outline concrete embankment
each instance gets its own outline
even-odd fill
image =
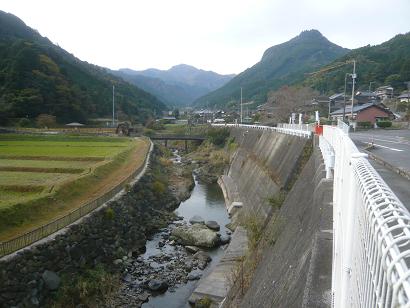
[[[191,298],[208,297],[216,304],[223,302],[223,307],[273,307],[326,306],[330,304],[332,237],[331,215],[332,181],[326,179],[320,152],[316,147],[311,155],[311,140],[267,131],[239,129],[231,129],[231,134],[239,146],[232,158],[228,171],[218,180],[224,194],[227,208],[233,217],[243,216],[237,219],[238,223],[251,216],[257,217],[261,230],[259,244],[250,251],[246,252],[246,234],[242,227],[237,227],[224,257],[209,276],[203,278]],[[286,198],[281,206],[271,201],[284,192],[288,192]],[[252,272],[241,273],[241,264],[250,265]],[[235,241],[239,233],[241,240]]]
[[[298,179],[289,193],[278,214],[272,217],[266,225],[262,236],[266,241],[261,241],[258,248],[261,252],[260,259],[248,288],[243,296],[238,291],[238,287],[229,294],[224,307],[331,307],[331,271],[332,249],[332,181],[325,179],[324,167],[320,160],[321,156],[320,152],[316,149],[305,166]]]

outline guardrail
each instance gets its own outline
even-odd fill
[[[333,255],[332,278],[333,307],[410,307],[410,214],[399,200],[366,159],[366,154],[360,153],[348,135],[348,125],[339,122],[338,127],[324,126],[323,137],[332,147],[335,154],[334,178],[333,215]]]
[[[285,134],[297,136],[306,138],[310,138],[313,134],[312,131],[308,130],[303,130],[294,128],[274,127],[258,125],[235,124],[212,124],[212,126],[217,127],[233,127],[244,128],[262,130],[270,131],[274,131]]]
[[[125,186],[129,182],[140,174],[146,167],[149,161],[149,159],[153,146],[151,141],[150,149],[147,156],[145,158],[144,163],[129,176],[116,186],[98,198],[86,204],[59,218],[54,220],[49,223],[8,241],[0,243],[0,257],[5,256],[36,242],[66,227],[99,207],[119,193]]]

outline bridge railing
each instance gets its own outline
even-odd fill
[[[337,127],[324,126],[323,137],[333,148],[335,154],[334,175],[333,220],[333,248],[332,283],[333,307],[410,307],[410,214],[400,201],[366,159],[366,155],[359,151],[347,134],[348,129],[340,122]]]
[[[291,128],[279,127],[274,127],[258,125],[236,124],[212,124],[212,126],[217,127],[236,127],[260,130],[270,131],[274,131],[285,134],[297,136],[307,138],[311,138],[312,134],[312,131],[304,129]]]

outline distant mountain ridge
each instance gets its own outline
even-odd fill
[[[116,111],[125,119],[143,122],[149,117],[165,109],[165,105],[154,96],[108,73],[107,69],[81,61],[63,49],[51,43],[47,38],[43,37],[36,31],[26,26],[22,20],[11,14],[0,11],[0,124],[5,124],[10,118],[24,118],[33,119],[40,114],[50,114],[55,116],[60,123],[77,122],[84,122],[93,117],[101,117],[110,116],[112,112],[112,86],[115,85],[116,91]]]
[[[153,68],[141,71],[137,71],[126,68],[111,72],[115,74],[145,90],[153,94],[171,106],[183,106],[190,105],[193,101],[202,96],[221,87],[236,75],[221,75],[211,71],[207,71],[185,64],[181,64],[172,67],[168,70],[161,70]]]
[[[283,85],[293,83],[304,78],[304,73],[308,72],[327,64],[340,57],[346,54],[349,50],[341,47],[329,41],[318,30],[309,30],[302,32],[297,36],[284,43],[270,47],[264,53],[260,61],[235,77],[225,85],[217,90],[206,95],[198,99],[194,104],[198,106],[224,106],[231,102],[239,101],[240,92],[240,88],[243,87],[243,98],[248,101],[254,100],[257,104],[266,101],[266,96],[269,90],[274,90]]]

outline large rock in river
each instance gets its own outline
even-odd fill
[[[204,225],[200,224],[196,224],[190,227],[184,226],[175,228],[172,232],[173,236],[179,239],[180,243],[184,245],[204,247],[210,248],[215,247],[219,244],[219,238],[217,235],[217,233],[209,229]]]
[[[197,215],[196,215],[192,217],[189,221],[192,225],[197,224],[204,224],[204,220],[201,216]]]

